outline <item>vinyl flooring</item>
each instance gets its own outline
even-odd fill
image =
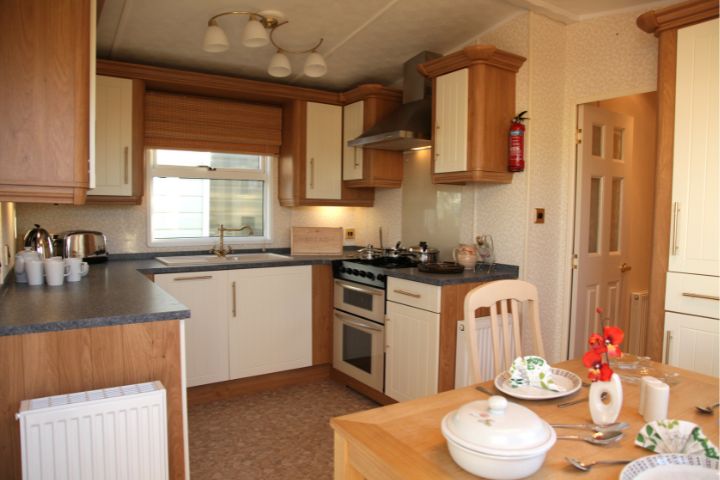
[[[238,398],[190,407],[188,413],[189,433],[190,471],[192,480],[258,479],[269,480],[279,479],[312,480],[332,479],[333,436],[329,421],[332,417],[376,407],[376,403],[337,383],[327,380],[321,382],[246,395]]]

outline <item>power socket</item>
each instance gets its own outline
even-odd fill
[[[344,239],[348,241],[354,241],[356,237],[355,236],[355,229],[353,228],[346,228],[345,231],[345,235]]]

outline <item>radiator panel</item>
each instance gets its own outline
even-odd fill
[[[645,356],[645,340],[647,333],[647,327],[649,316],[649,304],[648,300],[649,296],[647,290],[643,291],[633,292],[630,295],[629,338],[627,352],[640,356]]]
[[[494,378],[493,346],[489,316],[485,316],[476,318],[476,332],[482,380],[483,382]],[[468,334],[467,327],[464,320],[458,322],[456,352],[455,388],[460,388],[473,384],[471,367],[469,361],[467,342],[465,335]],[[503,345],[503,334],[502,325],[498,325],[500,345]],[[512,335],[512,315],[508,315],[508,326],[510,334]],[[516,356],[516,350],[513,342],[511,342],[511,354],[513,358]],[[503,320],[498,316],[498,323]]]

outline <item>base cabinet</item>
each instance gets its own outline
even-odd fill
[[[717,377],[720,373],[719,363],[720,359],[719,353],[720,349],[720,320],[671,312],[666,312],[665,321],[665,333],[664,358],[666,363],[682,368]]]

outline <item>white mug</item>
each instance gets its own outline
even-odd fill
[[[68,265],[69,269],[69,274],[67,280],[69,282],[75,282],[80,281],[81,277],[87,275],[89,270],[89,266],[87,262],[82,261],[81,258],[76,257],[72,257],[65,260],[66,265]]]
[[[59,260],[55,257],[51,257],[45,261],[45,273],[47,284],[51,286],[58,286],[64,284],[64,277],[68,276],[70,267],[60,258]]]
[[[25,272],[27,275],[28,285],[43,285],[44,265],[42,261],[38,259],[25,260]]]
[[[40,255],[35,251],[33,251],[27,248],[23,252],[18,252],[15,256],[15,263],[14,267],[16,282],[21,283],[28,283],[27,273],[25,267],[27,261],[36,259],[41,260]]]

